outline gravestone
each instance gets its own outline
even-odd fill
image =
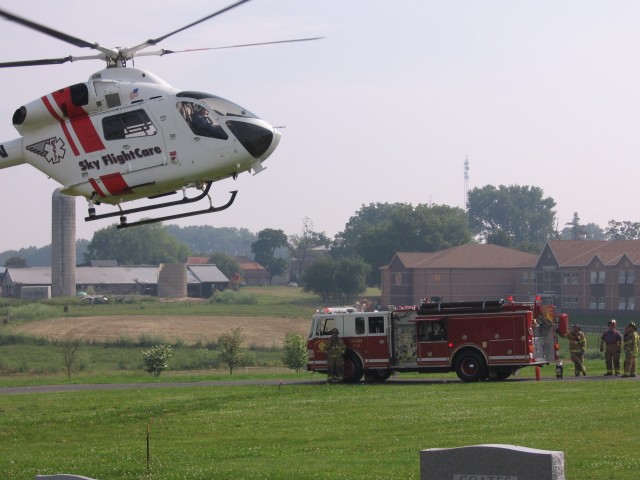
[[[541,450],[512,445],[489,444],[454,448],[437,448],[420,451],[421,480],[564,480],[564,453],[560,451]]]

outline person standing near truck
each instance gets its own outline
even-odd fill
[[[625,328],[624,343],[625,358],[624,365],[624,373],[621,377],[636,377],[636,360],[639,348],[639,338],[636,325],[634,322],[630,322]]]
[[[339,336],[339,330],[336,328],[332,328],[331,335],[326,347],[327,361],[327,369],[328,381],[333,383],[338,382],[343,380],[344,372],[344,354],[346,351],[346,347],[343,340]]]
[[[605,354],[606,371],[605,376],[610,376],[614,375],[614,370],[616,376],[620,375],[620,361],[622,340],[622,336],[616,328],[616,319],[611,319],[608,323],[608,330],[602,333],[600,340],[600,352],[604,352]]]
[[[574,370],[575,376],[579,376],[581,372],[586,377],[586,368],[584,365],[584,356],[586,348],[586,338],[579,325],[575,324],[572,328],[572,330],[565,334],[559,333],[562,336],[566,337],[569,341],[569,348],[571,359],[574,364]]]

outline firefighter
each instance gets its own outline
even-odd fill
[[[624,373],[621,377],[636,377],[636,360],[639,348],[639,336],[637,332],[637,328],[635,322],[631,322],[625,327],[624,342],[625,359],[624,364]]]
[[[328,381],[334,383],[343,380],[344,368],[344,354],[346,350],[346,347],[343,340],[339,336],[339,331],[337,328],[333,328],[331,332],[331,337],[326,347],[327,361],[327,369]]]
[[[575,324],[571,330],[565,336],[569,341],[569,347],[571,359],[574,364],[574,370],[575,376],[579,376],[581,372],[586,377],[586,369],[584,365],[584,355],[586,348],[586,338],[579,325]]]
[[[620,360],[622,340],[622,336],[616,328],[616,319],[611,319],[608,323],[608,330],[602,333],[600,340],[600,352],[605,352],[606,371],[605,376],[610,376],[614,375],[614,370],[616,376],[620,375]]]

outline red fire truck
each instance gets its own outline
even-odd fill
[[[553,306],[543,305],[538,301],[526,303],[499,300],[489,301],[438,303],[421,303],[416,306],[390,307],[388,311],[361,312],[349,307],[326,308],[313,315],[307,346],[309,359],[307,370],[326,373],[327,363],[325,348],[333,328],[337,328],[346,345],[344,376],[345,382],[359,382],[364,374],[366,381],[385,381],[395,372],[417,372],[426,373],[455,371],[460,379],[467,382],[483,380],[504,380],[521,368],[527,366],[539,366],[555,362],[558,356],[557,323],[568,326],[568,317],[564,314],[557,316]]]

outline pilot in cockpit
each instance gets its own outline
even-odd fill
[[[199,135],[221,139],[227,139],[228,137],[220,125],[214,123],[210,117],[207,109],[194,103],[193,107],[193,111],[190,118],[190,126],[193,132]]]

